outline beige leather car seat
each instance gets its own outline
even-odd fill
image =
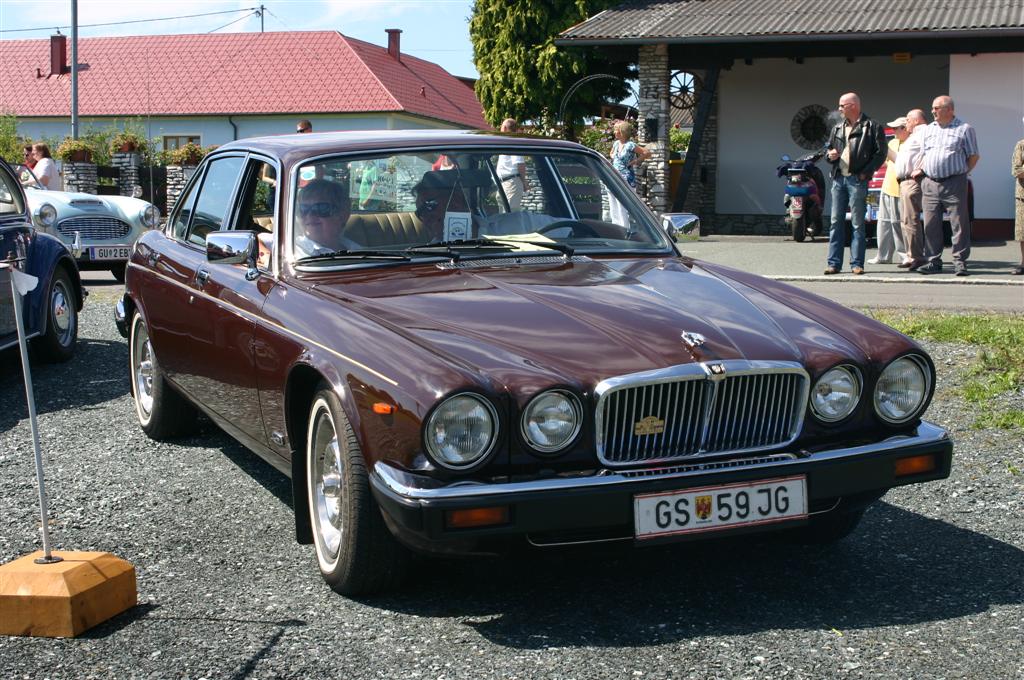
[[[396,245],[421,243],[431,240],[419,218],[412,212],[396,212],[394,213],[371,213],[352,215],[347,222],[343,232],[344,236],[364,246],[372,248]]]

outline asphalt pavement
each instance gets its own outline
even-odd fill
[[[679,245],[684,254],[787,282],[851,307],[901,307],[940,309],[954,311],[982,311],[1024,313],[1024,277],[1010,275],[1011,269],[1020,262],[1020,245],[1014,241],[982,242],[973,244],[968,264],[970,276],[954,277],[949,249],[944,252],[944,270],[942,274],[925,275],[900,269],[895,264],[865,265],[865,275],[852,275],[849,263],[849,248],[845,249],[843,270],[837,275],[823,275],[827,257],[827,238],[799,243],[780,236],[742,236],[708,235],[694,241],[682,241]],[[878,254],[874,247],[867,250],[868,260]]]

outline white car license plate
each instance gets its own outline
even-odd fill
[[[129,258],[130,254],[130,246],[124,245],[116,246],[97,246],[89,247],[90,260],[125,260]]]
[[[807,518],[806,477],[801,475],[770,480],[705,487],[683,491],[635,495],[634,499],[635,531],[637,540],[671,535],[712,531],[732,527],[758,525]]]

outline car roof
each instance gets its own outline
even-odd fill
[[[472,130],[368,130],[360,131],[320,132],[247,138],[231,142],[219,147],[216,151],[245,150],[265,153],[289,162],[311,157],[331,154],[421,147],[426,148],[452,146],[489,146],[535,148],[539,145],[570,150],[585,149],[576,143],[526,135],[498,134]]]

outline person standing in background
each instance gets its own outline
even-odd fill
[[[867,261],[871,264],[892,264],[894,256],[900,260],[899,265],[908,261],[901,226],[899,200],[900,192],[895,163],[899,149],[909,136],[907,118],[902,116],[885,124],[893,130],[894,137],[888,142],[887,149],[886,171],[881,190],[876,232],[878,249],[876,257]]]
[[[921,127],[927,124],[924,112],[920,109],[913,109],[907,113],[906,118],[909,136],[901,145],[895,161],[895,167],[900,190],[900,216],[907,259],[897,266],[913,271],[927,262],[924,256],[924,238],[921,217],[921,191],[919,180],[912,177],[915,168],[919,166],[923,152]]]
[[[296,133],[299,134],[309,133],[313,132],[313,128],[311,122],[306,119],[302,119],[297,122],[296,129]]]
[[[37,143],[32,145],[33,157],[36,163],[32,171],[36,179],[30,177],[23,184],[36,185],[47,190],[60,190],[60,180],[55,163],[52,159],[48,145],[44,143]]]
[[[496,170],[508,202],[510,211],[518,211],[524,196],[529,190],[525,160],[524,156],[514,155],[499,155]],[[500,131],[504,133],[515,133],[518,129],[518,123],[513,118],[505,118],[500,127]]]
[[[1015,238],[1019,243],[1021,251],[1021,263],[1012,270],[1012,275],[1024,275],[1024,138],[1016,144],[1011,160],[1011,173],[1015,180]]]

